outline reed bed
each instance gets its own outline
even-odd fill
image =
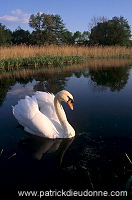
[[[57,46],[59,45],[40,46],[34,46],[18,45],[20,46],[1,47],[0,48],[0,59],[15,58],[23,58],[49,56],[80,56],[94,58],[104,58],[123,57],[128,57],[132,56],[132,49],[131,47],[111,46],[104,46],[106,47],[100,46],[67,46],[63,45]]]
[[[60,45],[36,46],[32,46],[20,45],[18,46],[0,47],[0,68],[11,67],[16,67],[32,65],[36,66],[43,65],[49,65],[70,63],[75,63],[75,60],[76,61],[93,58],[95,59],[114,58],[121,58],[125,59],[132,58],[132,48],[130,47],[110,46],[104,46],[106,47],[100,46],[74,46],[76,45],[70,46]]]

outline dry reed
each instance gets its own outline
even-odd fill
[[[0,48],[0,59],[15,58],[19,59],[20,58],[40,57],[45,56],[80,56],[90,58],[128,58],[132,56],[132,48],[130,47],[110,46],[103,47],[103,46],[79,46],[64,46],[66,45],[60,46],[55,45],[43,46],[34,46],[18,45],[20,46],[1,47]]]

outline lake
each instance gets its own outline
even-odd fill
[[[16,190],[39,190],[65,188],[100,190],[125,190],[126,184],[129,193],[130,187],[128,179],[130,183],[131,171],[130,159],[132,159],[132,68],[132,61],[107,61],[103,62],[99,61],[91,61],[86,64],[61,67],[49,69],[25,69],[12,72],[5,72],[0,75],[0,162],[1,186],[3,193],[7,192],[18,196]],[[35,91],[42,91],[51,92],[55,94],[62,89],[68,90],[74,97],[74,111],[70,110],[65,103],[62,103],[70,123],[74,128],[76,132],[75,138],[71,139],[61,139],[53,140],[32,136],[26,133],[13,116],[11,106],[17,104],[18,100],[28,95],[33,95]]]

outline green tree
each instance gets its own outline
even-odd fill
[[[76,31],[73,36],[73,39],[74,43],[81,44],[87,44],[87,43],[89,39],[90,33],[88,31],[84,31],[82,34],[80,31]]]
[[[73,36],[73,39],[75,43],[78,43],[82,41],[82,35],[80,31],[76,31]]]
[[[60,15],[47,14],[43,13],[37,13],[37,15],[31,15],[29,21],[29,26],[34,29],[34,31],[32,36],[37,36],[36,39],[36,43],[41,45],[42,44],[60,43],[63,32],[64,33],[66,29],[62,19],[61,19]],[[35,42],[35,37],[34,40]]]
[[[108,18],[104,16],[98,16],[100,17],[94,16],[93,17],[88,24],[88,30],[90,33],[92,29],[96,26],[97,26],[98,23],[102,23],[108,21]]]
[[[30,32],[28,30],[26,31],[22,29],[20,28],[22,27],[18,27],[18,30],[17,28],[14,32],[13,30],[12,37],[12,42],[15,44],[20,44],[24,43],[25,44],[29,44]]]
[[[91,31],[90,38],[90,42],[91,44],[108,45],[119,45],[124,46],[124,45],[128,46],[130,44],[131,30],[127,20],[122,17],[113,17],[112,20],[109,20],[102,23],[97,23],[97,26],[93,27]]]
[[[8,29],[5,27],[7,26],[5,26],[0,23],[0,46],[4,45],[8,45],[11,44],[11,36],[12,32]]]
[[[90,35],[89,31],[84,31],[82,34],[82,40],[83,44],[87,44],[89,40]]]
[[[67,30],[61,34],[61,43],[64,44],[69,44],[70,45],[74,43],[73,36],[72,32],[71,32]]]

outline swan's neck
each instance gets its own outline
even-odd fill
[[[56,98],[58,97],[55,97],[54,102],[56,113],[57,115],[61,125],[64,132],[65,133],[69,132],[68,131],[68,124],[69,124],[66,117],[65,113],[61,104],[61,101]]]

